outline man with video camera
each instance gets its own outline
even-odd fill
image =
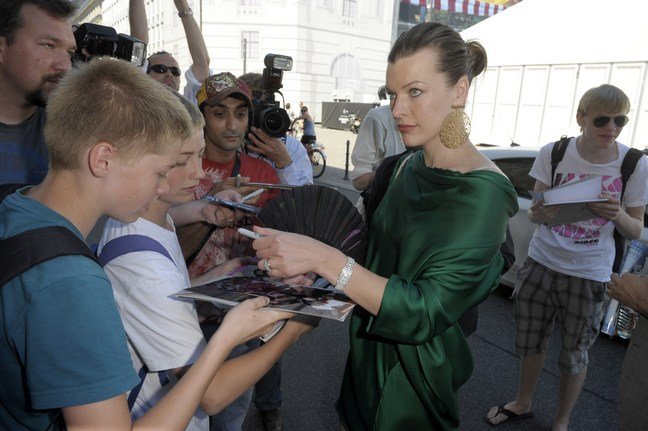
[[[0,3],[0,163],[0,184],[6,183],[33,184],[40,182],[47,172],[49,159],[44,140],[45,108],[49,95],[74,62],[90,61],[94,56],[110,56],[122,59],[140,66],[144,58],[146,47],[142,41],[129,35],[119,34],[113,28],[91,23],[73,27],[69,21],[76,7],[68,0],[7,0]]]
[[[47,172],[49,159],[43,133],[45,122],[45,105],[50,94],[63,76],[71,67],[71,57],[76,48],[70,18],[74,11],[73,3],[65,0],[3,0],[0,4],[0,183],[40,183]]]
[[[279,89],[267,88],[263,74],[257,73],[247,73],[238,77],[249,86],[253,94],[254,116],[257,127],[261,126],[260,118],[269,119],[276,129],[274,134],[281,135],[276,137],[266,135],[264,139],[258,139],[264,135],[258,134],[249,134],[250,139],[246,147],[247,151],[253,155],[259,155],[270,161],[282,183],[291,185],[300,186],[313,183],[311,164],[304,146],[296,139],[286,134],[279,125],[285,126],[290,124],[290,118],[283,116],[282,112],[288,114],[274,100],[274,93]],[[266,114],[262,118],[261,114]]]

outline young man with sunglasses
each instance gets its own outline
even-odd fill
[[[515,289],[516,347],[522,358],[518,393],[514,401],[491,408],[486,417],[487,422],[496,425],[507,421],[531,416],[533,397],[544,363],[544,353],[556,319],[560,322],[562,339],[558,408],[553,420],[553,431],[567,430],[571,413],[581,391],[587,371],[588,353],[598,334],[602,317],[606,285],[610,280],[615,253],[614,229],[627,239],[638,239],[642,231],[645,208],[648,201],[648,160],[642,156],[625,186],[621,203],[621,165],[630,148],[615,141],[628,121],[629,99],[619,88],[605,84],[585,92],[578,106],[577,121],[582,133],[571,140],[552,177],[552,143],[542,148],[529,174],[536,179],[534,190],[541,191],[592,175],[603,177],[601,195],[606,201],[586,204],[594,215],[592,219],[561,225],[551,225],[560,210],[557,206],[544,206],[542,202],[534,202],[529,209],[529,218],[537,226],[529,247],[529,255],[519,271]]]

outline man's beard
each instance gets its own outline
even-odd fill
[[[59,80],[63,77],[63,73],[59,73],[55,74],[51,74],[47,75],[43,78],[41,86],[35,90],[28,92],[25,96],[26,101],[31,105],[34,105],[40,107],[45,107],[47,103],[47,97],[43,91],[43,86],[48,82],[55,80]]]
[[[27,102],[31,105],[34,105],[40,107],[45,107],[47,103],[47,101],[41,89],[40,89],[33,91],[26,94],[25,98]]]

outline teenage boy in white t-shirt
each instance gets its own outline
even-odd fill
[[[155,251],[138,251],[121,255],[108,262],[104,268],[111,281],[118,309],[128,336],[128,346],[136,370],[141,370],[144,365],[149,369],[131,412],[134,418],[140,417],[150,409],[166,394],[201,355],[206,345],[198,320],[194,303],[170,298],[171,294],[190,286],[189,276],[176,235],[173,221],[167,212],[172,205],[192,201],[197,184],[203,176],[202,160],[205,144],[203,135],[204,119],[197,106],[179,96],[194,121],[194,135],[182,144],[179,161],[168,173],[169,192],[162,195],[134,223],[123,223],[110,218],[106,224],[98,251],[100,258],[108,241],[128,235],[142,235],[153,239],[163,246],[173,260]],[[187,430],[209,430],[209,415],[216,414],[261,378],[287,348],[312,327],[290,320],[282,330],[260,349],[224,363],[214,376]],[[205,281],[219,275],[225,275],[240,264],[239,260],[224,263],[199,278]],[[230,212],[217,215],[217,220],[224,224],[235,222]],[[231,198],[238,193],[228,190],[221,193],[223,198]]]
[[[571,139],[561,162],[557,165],[554,178],[551,178],[551,155],[553,143],[542,148],[529,174],[536,179],[535,190],[540,191],[591,175],[600,175],[603,179],[601,194],[607,201],[587,204],[596,217],[591,219],[568,224],[551,226],[551,221],[557,214],[559,207],[545,207],[542,202],[534,202],[529,211],[529,220],[538,224],[529,247],[529,256],[519,271],[515,289],[516,347],[522,357],[520,381],[516,400],[490,409],[485,420],[494,425],[513,419],[530,417],[534,392],[544,363],[544,353],[557,316],[561,326],[562,346],[559,365],[561,371],[558,408],[553,420],[553,430],[567,430],[571,413],[580,393],[586,375],[589,349],[597,337],[602,316],[606,285],[610,278],[615,252],[613,233],[615,228],[627,239],[638,239],[642,231],[645,207],[648,200],[648,160],[642,156],[625,187],[623,202],[619,202],[621,191],[621,164],[629,148],[615,141],[628,120],[626,115],[630,108],[629,99],[619,88],[606,84],[589,90],[581,97],[577,113],[577,120],[582,132],[580,136]]]

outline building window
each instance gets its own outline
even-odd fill
[[[241,58],[259,59],[259,31],[241,31]]]
[[[259,7],[260,5],[260,0],[239,0],[240,2],[240,6],[247,7]]]
[[[357,0],[343,0],[343,6],[342,15],[345,17],[351,17],[353,18],[357,16]]]
[[[318,2],[318,6],[326,8],[330,8],[329,9],[333,7],[333,0],[319,0]]]
[[[356,58],[352,54],[344,53],[337,56],[333,61],[331,67],[331,74],[335,79],[335,86],[336,90],[344,90],[357,91],[361,86],[361,71],[360,66]]]

